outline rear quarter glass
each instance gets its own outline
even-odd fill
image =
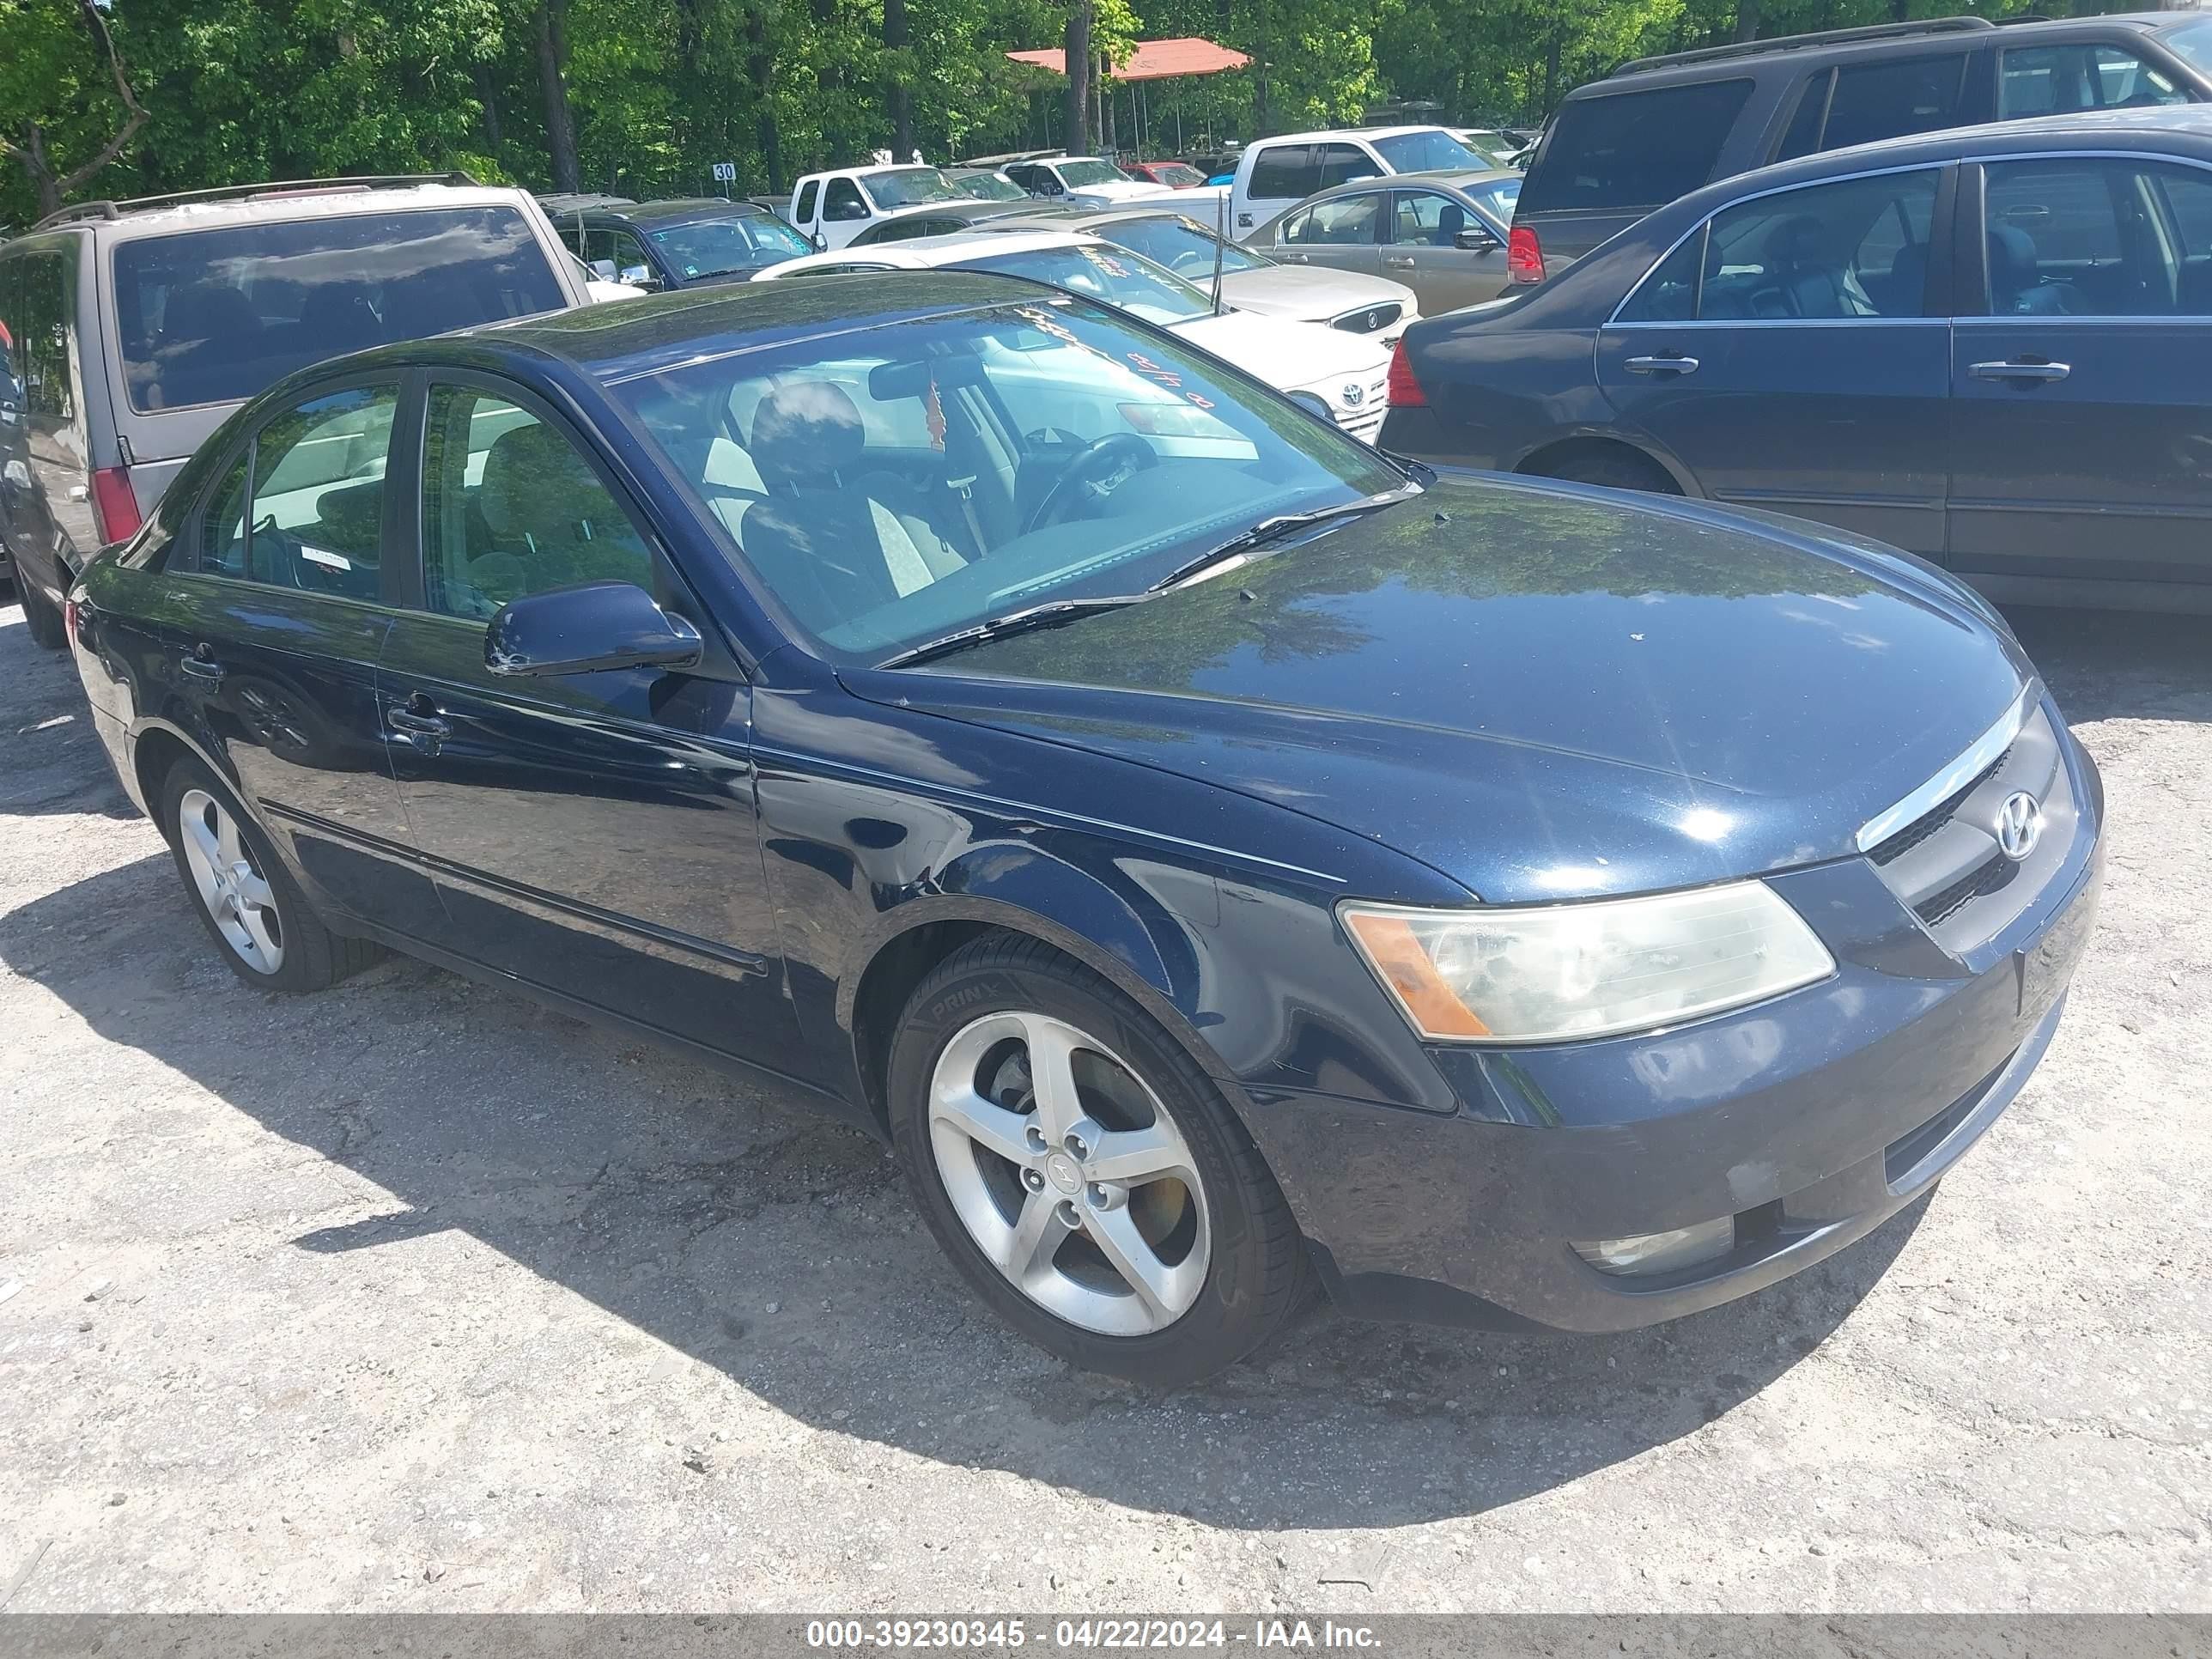
[[[1668,203],[1708,181],[1754,86],[1750,78],[1733,78],[1589,96],[1565,104],[1522,188],[1516,210],[1518,217],[1557,211],[1642,209]]]

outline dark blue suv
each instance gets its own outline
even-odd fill
[[[1549,283],[1515,299],[1415,325],[1401,346],[1382,445],[1427,459],[1690,495],[1803,516],[1886,541],[1942,564],[2002,599],[2156,607],[2212,605],[2212,107],[2124,110],[1951,131],[1823,155],[1727,179],[1656,212]]]

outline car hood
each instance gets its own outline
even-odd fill
[[[1176,333],[1279,390],[1343,380],[1379,376],[1386,372],[1390,355],[1375,338],[1314,324],[1232,310],[1188,319],[1172,325]]]
[[[1394,304],[1401,306],[1401,320],[1418,315],[1418,299],[1411,289],[1395,282],[1355,273],[1331,271],[1317,266],[1300,267],[1269,265],[1224,275],[1224,295],[1241,309],[1282,318],[1325,322],[1359,307]],[[1198,271],[1188,278],[1202,289],[1210,289],[1210,275]]]
[[[1692,884],[1852,855],[1858,829],[1939,773],[1997,720],[2033,675],[2016,647],[1959,589],[1899,554],[1779,520],[1752,523],[1705,507],[1456,474],[1411,500],[1150,603],[975,647],[927,670],[848,674],[854,690],[990,726],[1113,755],[1272,802],[1412,855],[1490,902],[1528,902]]]
[[[1072,205],[1092,202],[1110,204],[1173,193],[1170,187],[1154,183],[1125,180],[1088,185],[1072,190],[1066,198]]]

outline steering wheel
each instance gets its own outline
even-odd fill
[[[1134,434],[1122,432],[1094,440],[1075,455],[1024,525],[1023,534],[1073,518],[1076,507],[1109,496],[1137,472],[1156,465],[1158,457],[1149,443]]]

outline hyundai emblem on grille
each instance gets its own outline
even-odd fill
[[[2023,791],[2012,793],[2002,803],[1997,817],[1996,832],[2000,850],[2013,862],[2021,862],[2028,857],[2038,842],[2043,826],[2040,805],[2033,795]]]

